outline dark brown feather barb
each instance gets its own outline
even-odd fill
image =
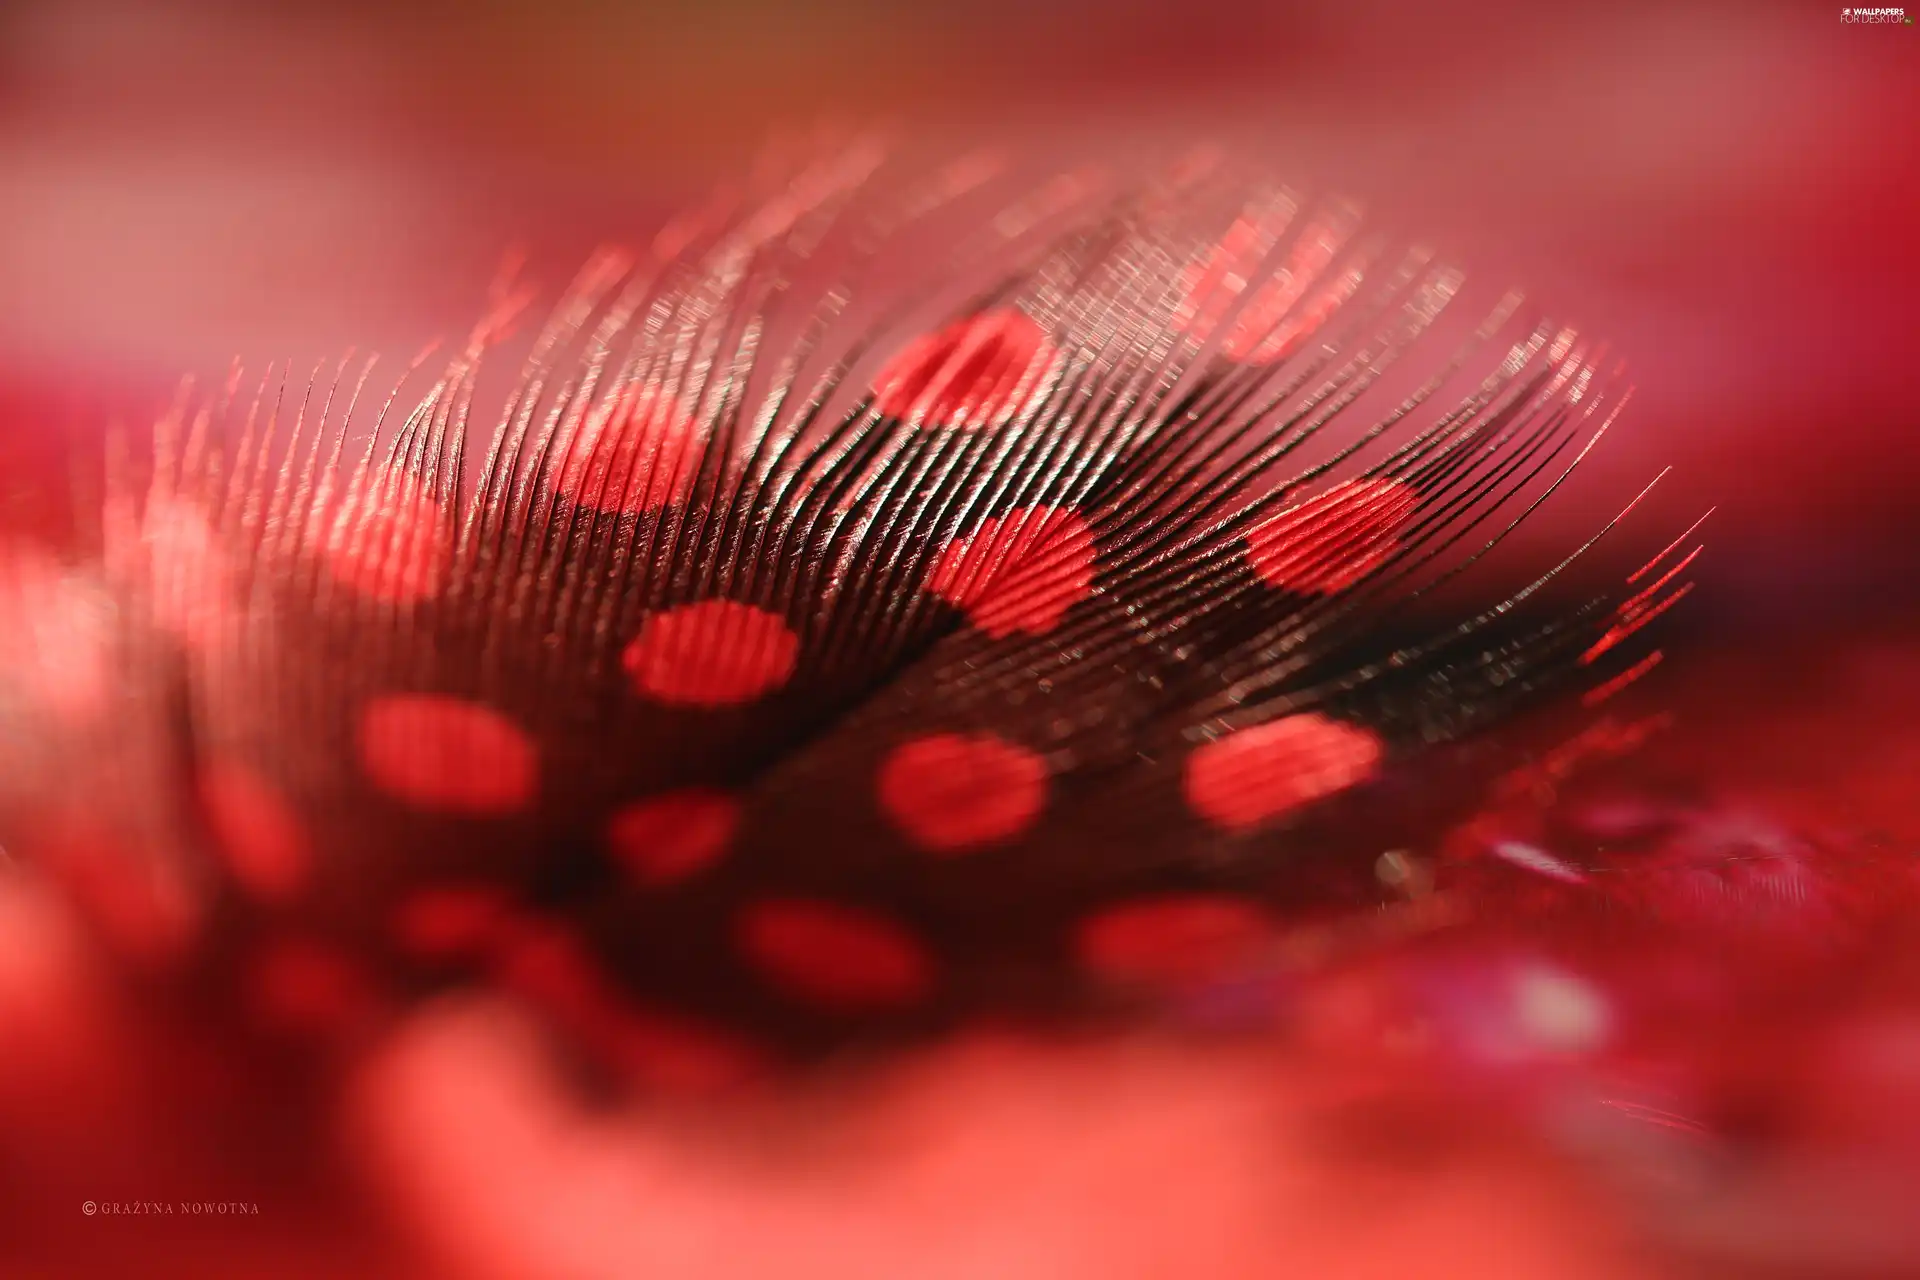
[[[1570,679],[1607,699],[1658,662],[1626,641],[1686,592],[1690,555],[1582,603],[1547,607],[1544,588],[1609,531],[1441,622],[1435,610],[1574,474],[1626,404],[1604,350],[1503,294],[1475,303],[1465,275],[1422,247],[1396,251],[1344,200],[1317,204],[1218,162],[1129,183],[1084,170],[1032,182],[986,156],[924,172],[862,143],[676,221],[643,252],[596,255],[526,346],[520,374],[484,443],[473,430],[483,358],[505,343],[531,296],[503,274],[483,320],[409,409],[403,395],[433,357],[424,352],[383,395],[373,356],[184,390],[143,451],[120,444],[111,472],[99,559],[37,580],[16,555],[13,590],[61,598],[113,677],[100,701],[24,707],[36,759],[89,762],[66,785],[6,796],[11,817],[41,831],[105,833],[82,854],[65,835],[44,840],[73,875],[171,886],[186,912],[172,963],[205,984],[278,938],[312,940],[403,986],[486,974],[583,1009],[617,988],[622,1018],[642,1008],[825,1044],[855,1029],[924,1026],[986,1000],[1037,1005],[1138,991],[1084,944],[1112,914],[1229,893],[1250,914],[1375,901],[1374,855],[1439,834],[1415,790],[1471,793],[1452,743]],[[499,906],[460,936],[419,923],[480,898]],[[570,960],[528,969],[526,948],[558,935]],[[41,648],[15,662],[49,671],[75,657]]]

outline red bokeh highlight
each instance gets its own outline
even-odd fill
[[[1384,753],[1380,741],[1366,730],[1312,712],[1229,733],[1196,749],[1188,759],[1182,781],[1187,802],[1197,815],[1222,828],[1242,831],[1285,816],[1314,802],[1372,778]]]
[[[888,817],[916,846],[933,853],[955,854],[1018,836],[1039,819],[1046,801],[1047,766],[1037,754],[991,735],[939,734],[913,739],[894,749],[882,763],[877,782],[879,804]]]
[[[302,820],[278,789],[251,767],[238,761],[216,761],[202,770],[198,789],[215,841],[227,859],[230,872],[246,891],[267,901],[282,901],[301,891],[312,872],[313,850]]]
[[[1082,922],[1077,933],[1077,951],[1081,964],[1100,979],[1118,984],[1180,987],[1224,976],[1253,962],[1273,943],[1274,927],[1264,911],[1251,902],[1226,896],[1194,894],[1124,902],[1105,908]]]
[[[799,638],[776,613],[731,601],[712,600],[681,606],[650,616],[624,654],[624,664],[637,692],[667,705],[711,708],[749,703],[778,690],[791,678],[799,659]]]
[[[1050,508],[1018,508],[1002,516],[989,518],[973,533],[946,544],[935,561],[927,582],[930,592],[965,610],[971,624],[998,640],[1019,632],[1042,636],[1059,625],[1070,607],[1092,595],[1095,548],[1090,529],[1077,513]]]
[[[453,532],[445,512],[415,477],[405,472],[390,472],[386,476],[362,482],[350,489],[336,507],[320,509],[325,518],[319,540],[323,561],[336,582],[368,598],[402,605],[432,598],[442,590],[449,571]]]
[[[358,730],[359,764],[369,780],[387,795],[424,810],[468,816],[502,816],[522,811],[535,800],[539,781],[538,752],[525,731],[496,710],[445,695],[393,695],[378,697],[362,708]]]
[[[929,994],[936,978],[932,958],[904,928],[882,916],[862,909],[822,902],[795,899],[767,901],[748,907],[739,919],[736,934],[744,956],[772,982],[802,998],[830,1008],[890,1007],[917,1003]]]
[[[1248,563],[1261,580],[1274,587],[1306,594],[1330,594],[1350,588],[1387,563],[1398,549],[1394,533],[1410,519],[1418,504],[1418,493],[1412,487],[1389,480],[1363,479],[1343,483],[1265,519],[1248,533]]]
[[[1031,399],[1056,357],[1051,342],[1036,321],[1019,311],[999,310],[964,319],[917,339],[897,353],[875,379],[875,405],[882,414],[929,425],[980,428],[1003,425]]]
[[[557,479],[558,490],[568,499],[603,512],[616,511],[635,516],[685,501],[699,476],[703,439],[694,424],[666,391],[636,386],[623,395],[605,420],[592,420],[572,447],[572,452]]]
[[[740,821],[740,801],[723,791],[687,789],[649,798],[621,808],[609,821],[606,840],[618,860],[643,887],[670,884],[696,874],[721,859]]]

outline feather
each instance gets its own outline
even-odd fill
[[[1380,906],[1380,850],[1432,840],[1471,807],[1486,728],[1565,684],[1601,700],[1652,668],[1638,634],[1685,594],[1691,557],[1586,600],[1546,603],[1564,570],[1615,528],[1448,616],[1439,603],[1570,479],[1627,402],[1604,350],[1503,294],[1450,334],[1467,278],[1423,247],[1396,249],[1342,199],[1319,203],[1242,173],[1184,167],[1134,183],[1083,170],[1032,182],[981,156],[922,172],[864,142],[819,156],[671,225],[644,251],[597,254],[536,333],[491,431],[475,431],[481,366],[511,335],[532,294],[504,275],[481,322],[435,374],[425,352],[384,390],[372,357],[191,389],[111,474],[97,538],[64,565],[15,553],[7,590],[32,631],[5,655],[25,771],[3,809],[69,875],[116,886],[118,919],[188,902],[161,960],[193,987],[244,985],[292,944],[398,991],[474,979],[509,984],[612,1057],[659,1065],[661,1043],[725,1047],[733,1036],[811,1049],[935,1026],[977,1009],[1094,1011],[1271,951],[1290,919]]]

